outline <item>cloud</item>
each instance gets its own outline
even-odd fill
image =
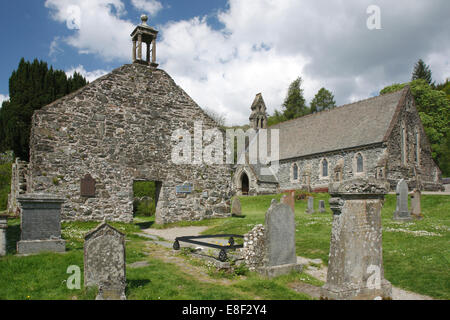
[[[92,71],[86,71],[84,67],[85,66],[80,65],[76,67],[73,67],[65,72],[68,77],[72,76],[72,75],[76,72],[80,74],[84,77],[85,77],[87,81],[92,82],[102,76],[105,75],[111,71],[109,71],[100,69]]]
[[[192,98],[202,106],[227,115],[228,124],[248,123],[249,109],[255,95],[261,91],[270,113],[280,108],[289,85],[297,76],[302,76],[305,97],[309,103],[321,86],[333,91],[338,105],[370,97],[388,84],[410,81],[413,65],[421,58],[430,65],[435,81],[442,82],[449,76],[450,44],[448,40],[450,1],[444,0],[414,2],[403,0],[392,1],[388,0],[335,1],[323,0],[267,0],[251,1],[229,0],[227,8],[213,14],[222,27],[214,27],[208,23],[212,17],[194,17],[188,20],[172,21],[156,27],[160,30],[158,42],[157,61]],[[67,9],[69,5],[78,5],[81,11],[79,28],[65,41],[82,53],[91,53],[110,61],[130,62],[130,33],[138,21],[131,22],[125,19],[125,4],[119,0],[47,0],[45,5],[52,10],[54,19],[67,24]],[[371,4],[380,7],[381,29],[369,30],[366,23],[370,16],[366,10]],[[134,1],[134,7],[144,7],[144,1]]]
[[[7,95],[0,94],[0,108],[1,108],[4,101],[8,101],[9,100],[9,96]]]
[[[144,12],[152,16],[156,15],[163,7],[161,3],[159,1],[153,0],[131,0],[131,4],[137,9],[146,11]]]

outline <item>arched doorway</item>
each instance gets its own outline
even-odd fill
[[[249,179],[246,173],[244,172],[241,177],[241,187],[242,195],[248,195],[249,191]]]

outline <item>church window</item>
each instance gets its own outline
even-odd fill
[[[325,159],[323,159],[322,162],[322,177],[328,177],[328,161]]]
[[[357,168],[356,172],[358,173],[362,173],[364,170],[363,161],[363,157],[359,152],[356,157],[356,170]]]
[[[298,180],[298,168],[297,164],[294,164],[292,169],[293,171],[293,180]]]

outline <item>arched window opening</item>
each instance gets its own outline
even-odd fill
[[[328,161],[325,159],[323,159],[322,164],[322,176],[324,177],[328,177]]]
[[[360,173],[364,171],[363,158],[361,154],[359,153],[358,152],[356,159],[357,169],[357,173]]]
[[[298,180],[298,168],[297,164],[294,164],[293,167],[293,180]]]

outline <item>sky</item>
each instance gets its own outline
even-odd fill
[[[446,0],[200,0],[16,0],[0,2],[0,30],[2,41],[0,72],[0,103],[9,98],[8,79],[22,57],[31,61],[37,58],[70,75],[76,70],[91,81],[124,64],[131,63],[131,33],[140,20],[142,12],[149,16],[148,24],[159,31],[157,43],[157,62],[201,107],[225,116],[227,125],[247,125],[252,101],[257,93],[262,93],[270,115],[276,109],[280,110],[290,83],[301,76],[305,99],[309,103],[320,88],[324,87],[333,92],[338,106],[375,96],[387,85],[409,81],[415,63],[421,58],[430,66],[435,81],[440,83],[450,76],[450,1]]]

